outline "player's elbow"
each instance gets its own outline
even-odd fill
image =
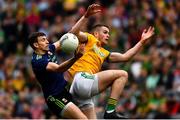
[[[75,32],[72,28],[71,30],[67,32],[72,33],[74,34]]]
[[[79,35],[79,31],[72,28],[70,28],[72,29],[68,32],[76,35]]]
[[[129,57],[127,55],[123,54],[119,59],[119,61],[124,62],[125,62],[129,61]]]
[[[124,58],[124,62],[127,62],[132,58],[128,57],[126,58]]]
[[[130,57],[128,55],[124,54],[123,54],[122,58],[121,58],[123,62],[126,62],[130,60]]]

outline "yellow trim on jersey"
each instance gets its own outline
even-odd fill
[[[85,53],[79,60],[74,63],[72,67],[68,70],[72,77],[74,77],[75,73],[78,72],[85,72],[92,73],[92,74],[96,73],[100,71],[103,63],[105,59],[109,56],[110,52],[99,46],[98,45],[99,42],[92,34],[86,33],[88,40],[88,41],[85,47]]]

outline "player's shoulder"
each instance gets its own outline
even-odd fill
[[[48,63],[48,58],[46,54],[44,55],[42,55],[34,54],[32,57],[31,63],[33,70],[37,71],[41,71],[44,70],[42,71],[46,70],[46,67]]]
[[[87,32],[84,33],[87,35],[88,42],[93,42],[91,43],[98,42],[97,38],[92,34]]]
[[[86,32],[84,32],[88,37],[95,38],[93,34]]]
[[[35,53],[33,53],[31,61],[33,63],[38,63],[42,61],[46,61],[47,57],[44,56],[46,55],[39,55]]]

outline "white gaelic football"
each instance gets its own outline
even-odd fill
[[[67,33],[63,35],[60,39],[60,46],[62,51],[66,53],[71,53],[75,52],[75,51],[77,48],[79,44],[79,40],[78,39],[74,34],[70,33]]]

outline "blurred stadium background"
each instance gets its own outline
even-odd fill
[[[35,77],[32,71],[30,63],[32,50],[28,45],[27,37],[31,32],[38,31],[44,32],[49,38],[51,42],[58,40],[63,34],[67,32],[84,13],[88,5],[95,3],[99,3],[103,8],[103,12],[90,18],[87,25],[83,26],[83,30],[89,30],[95,23],[105,23],[111,27],[111,37],[109,45],[107,48],[111,51],[118,51],[123,53],[125,51],[136,44],[140,38],[141,30],[151,25],[155,26],[156,34],[152,39],[134,59],[126,63],[112,64],[104,64],[102,69],[123,69],[129,72],[129,80],[119,100],[117,111],[123,112],[131,118],[180,118],[180,28],[180,0],[0,0],[0,119],[15,118],[42,118],[56,118],[47,108],[39,86],[37,85]],[[96,111],[98,118],[102,118],[109,90],[95,97]],[[63,53],[58,53],[61,62],[62,61],[70,57]]]

